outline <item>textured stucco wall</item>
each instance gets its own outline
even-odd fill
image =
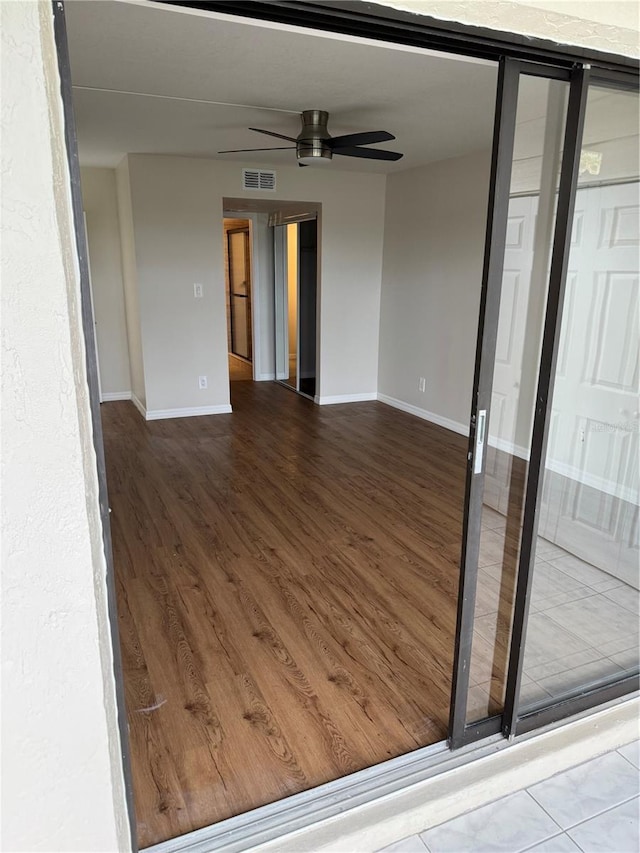
[[[575,45],[633,57],[640,56],[638,29],[639,5],[635,0],[603,0],[587,2],[580,0],[533,0],[529,2],[525,0],[375,0],[378,4],[433,17],[506,32],[512,32],[549,40],[562,44]]]
[[[77,262],[72,235],[69,181],[66,165],[50,3],[0,2],[2,30],[2,548],[2,849],[9,851],[112,851],[128,849],[123,785],[116,720],[112,657],[107,620],[105,569],[81,325]]]

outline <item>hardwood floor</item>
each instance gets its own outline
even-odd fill
[[[228,355],[229,375],[230,381],[249,380],[253,380],[253,371],[252,364],[231,354]]]
[[[233,414],[145,423],[128,401],[102,404],[128,716],[140,847],[198,828],[443,739],[446,735],[454,635],[466,439],[378,403],[319,407],[273,383],[233,382]]]

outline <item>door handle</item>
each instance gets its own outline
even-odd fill
[[[476,437],[474,459],[474,474],[480,473],[482,471],[482,467],[485,443],[486,421],[487,411],[485,410],[478,411],[477,420]]]

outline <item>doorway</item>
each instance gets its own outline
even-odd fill
[[[230,381],[249,380],[253,379],[253,298],[251,221],[247,219],[237,219],[225,217],[223,221],[224,233],[225,281]]]
[[[130,690],[133,724],[143,756],[170,755],[169,771],[141,763],[136,767],[166,838],[212,821],[211,801],[226,798],[225,779],[239,781],[242,789],[231,810],[250,808],[257,750],[246,750],[246,783],[236,771],[234,746],[244,749],[250,735],[283,775],[286,791],[276,791],[275,798],[316,785],[293,758],[286,732],[300,739],[300,761],[320,766],[299,722],[313,706],[320,753],[330,748],[335,767],[330,780],[389,758],[388,729],[396,725],[398,755],[435,742],[445,737],[454,628],[465,441],[453,432],[371,402],[353,411],[339,408],[328,414],[270,382],[263,388],[245,387],[268,400],[275,417],[264,427],[261,445],[249,440],[253,419],[234,435],[232,421],[144,426],[131,420],[132,409],[110,409],[114,484],[122,483],[142,457],[148,466],[146,508],[152,510],[146,528],[154,547],[140,546],[139,529],[122,536],[124,527],[137,521],[136,491],[140,478],[128,478],[113,514],[123,578],[123,618],[134,668]],[[255,658],[248,675],[238,650],[237,624],[243,611],[248,655]],[[373,712],[368,691],[377,676],[379,687],[372,700],[389,699],[384,726]],[[283,685],[296,698],[273,713],[266,696],[280,697]],[[345,746],[344,727],[361,745],[362,763]],[[359,639],[364,630],[379,653],[374,657]],[[341,301],[335,297],[333,321],[339,332]],[[361,679],[352,656],[364,650]],[[298,416],[290,422],[278,417],[289,406]],[[145,643],[149,659],[140,666],[140,637]],[[328,642],[317,634],[320,626],[335,631]],[[317,701],[319,688],[328,689],[332,702]],[[266,587],[273,593],[267,614],[262,604]],[[301,374],[299,347],[296,340],[296,385]],[[175,712],[180,718],[163,730],[162,721]],[[317,612],[320,594],[328,596],[322,613]],[[363,594],[353,596],[355,578],[362,584]],[[125,608],[131,603],[139,610],[133,620]],[[286,612],[291,618],[286,630],[278,630]],[[326,279],[338,279],[338,260]],[[179,748],[166,732],[185,738]],[[218,673],[224,668],[230,679],[223,686]],[[122,442],[123,425],[135,440]],[[279,444],[273,441],[274,424],[281,431]],[[349,260],[346,239],[340,261]],[[340,512],[335,511],[337,490],[342,501]],[[303,538],[310,530],[317,548]],[[259,784],[258,797],[272,796]],[[410,684],[419,689],[408,702]],[[200,559],[207,577],[198,577]],[[332,199],[334,217],[340,202]],[[571,210],[563,209],[565,226]]]
[[[313,400],[316,394],[317,328],[317,221],[314,217],[274,226],[274,234],[275,342],[276,378],[286,386]]]

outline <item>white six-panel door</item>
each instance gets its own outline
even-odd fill
[[[638,275],[639,227],[638,183],[585,188],[578,191],[552,410],[540,521],[540,534],[574,554],[638,587],[639,379],[639,279]],[[504,464],[504,452],[526,458],[530,426],[529,413],[518,409],[520,386],[525,372],[538,369],[523,352],[528,304],[531,260],[537,198],[512,199],[509,222],[489,442],[503,452],[493,455],[493,469],[487,464],[486,502],[505,512],[508,465]]]

